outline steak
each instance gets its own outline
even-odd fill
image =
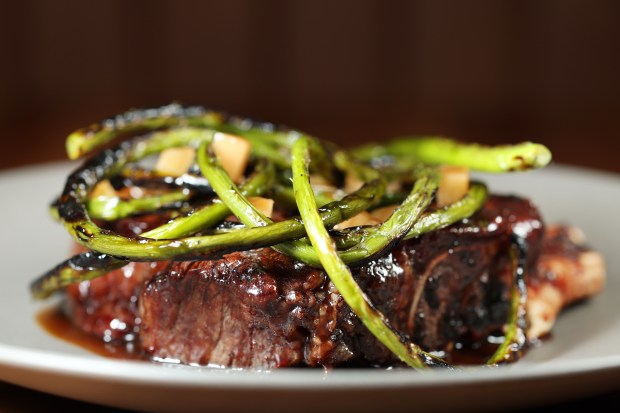
[[[134,263],[99,278],[68,287],[66,305],[67,316],[82,330],[113,342],[131,342],[150,359],[188,364],[247,368],[276,368],[289,366],[398,365],[395,356],[370,333],[350,309],[323,271],[304,265],[269,248],[229,254],[214,260],[181,262]],[[481,350],[488,347],[490,337],[502,335],[510,307],[509,296],[514,281],[511,239],[516,233],[527,241],[526,282],[530,299],[527,305],[528,339],[534,340],[548,333],[562,307],[600,291],[605,277],[601,256],[584,248],[570,230],[563,227],[546,229],[537,208],[528,200],[511,196],[492,196],[475,215],[454,225],[401,243],[387,254],[364,265],[352,267],[354,278],[376,306],[403,336],[450,361],[457,361],[463,349]],[[114,229],[120,233],[137,233],[159,224],[156,220],[119,220]],[[589,276],[588,287],[578,286]]]

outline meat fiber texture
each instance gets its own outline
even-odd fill
[[[290,366],[327,366],[352,365],[385,366],[399,364],[393,354],[374,338],[350,309],[323,271],[303,265],[269,248],[232,253],[218,259],[189,262],[134,263],[100,278],[67,288],[67,314],[80,329],[112,342],[131,342],[150,359],[188,364],[248,368],[276,368]],[[487,348],[490,336],[500,336],[508,315],[510,291],[514,281],[510,236],[516,232],[527,239],[526,282],[530,299],[527,305],[528,337],[531,341],[548,334],[563,306],[593,295],[603,287],[604,265],[599,255],[585,248],[568,227],[546,228],[537,208],[528,200],[510,196],[493,196],[474,216],[450,227],[403,242],[387,254],[364,265],[351,267],[354,277],[373,303],[399,332],[428,351],[436,352],[452,362],[461,350]],[[114,229],[121,233],[135,233],[157,223],[131,220],[117,222]]]

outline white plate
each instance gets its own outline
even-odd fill
[[[581,227],[592,245],[607,257],[608,283],[603,294],[566,312],[554,329],[553,337],[514,365],[495,369],[475,369],[454,373],[444,371],[421,374],[412,371],[348,370],[331,371],[295,369],[269,372],[215,370],[106,359],[50,336],[35,321],[35,314],[46,304],[36,303],[29,296],[28,283],[66,256],[70,243],[69,236],[47,216],[47,205],[61,190],[67,172],[76,165],[63,163],[0,172],[2,231],[0,240],[4,269],[0,274],[0,379],[37,390],[90,402],[125,408],[155,411],[311,411],[317,408],[359,412],[394,409],[445,411],[481,410],[502,405],[513,408],[579,397],[620,387],[620,264],[617,238],[620,233],[620,220],[617,215],[620,198],[620,176],[555,165],[542,171],[506,176],[483,176],[496,192],[511,192],[533,197],[549,222],[566,221]]]

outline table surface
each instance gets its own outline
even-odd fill
[[[117,409],[73,400],[42,393],[0,381],[0,412],[7,413],[37,412],[78,411],[84,411],[102,413],[115,413],[130,412],[129,410]],[[533,408],[518,410],[504,410],[525,413],[551,413],[584,412],[594,408],[598,412],[617,412],[620,407],[620,390],[614,392],[606,393],[582,399],[554,404],[537,406]]]

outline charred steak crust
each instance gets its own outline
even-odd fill
[[[334,366],[349,362],[361,362],[371,365],[390,365],[396,362],[392,353],[372,336],[344,302],[324,272],[306,266],[268,248],[229,254],[220,259],[191,262],[136,263],[97,279],[67,288],[69,317],[83,330],[113,341],[133,340],[139,343],[146,355],[157,360],[172,360],[186,364],[265,368],[292,366]],[[386,255],[365,265],[353,268],[354,277],[375,304],[401,333],[430,351],[442,351],[448,358],[457,347],[483,345],[491,334],[500,334],[507,317],[509,290],[513,279],[509,239],[514,231],[526,237],[529,249],[527,271],[528,286],[547,282],[537,269],[537,262],[543,248],[544,227],[538,210],[527,200],[510,196],[493,196],[478,213],[456,225],[404,242]],[[116,229],[135,228],[126,222],[119,222]]]

